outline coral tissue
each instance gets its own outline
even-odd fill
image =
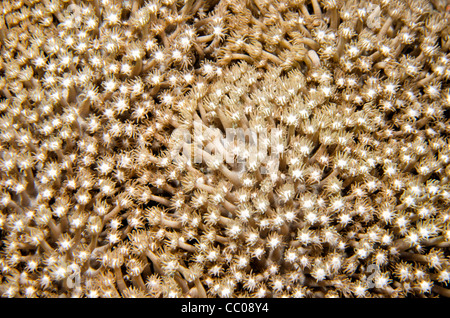
[[[212,0],[6,0],[0,7],[0,297],[450,297],[450,142],[450,2],[443,0]]]

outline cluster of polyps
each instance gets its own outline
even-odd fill
[[[0,63],[0,178],[2,190],[0,196],[0,294],[6,297],[53,297],[57,296],[116,297],[223,297],[242,296],[265,297],[392,297],[410,295],[449,296],[449,203],[450,151],[448,143],[449,69],[449,15],[441,1],[396,0],[350,1],[329,0],[271,1],[132,1],[98,0],[78,5],[57,0],[3,1],[0,23],[1,58]]]

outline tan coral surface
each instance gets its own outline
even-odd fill
[[[0,297],[450,297],[450,168],[449,123],[450,92],[450,3],[444,0],[242,0],[90,0],[8,0],[1,3],[0,40]]]

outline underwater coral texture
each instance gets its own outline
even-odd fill
[[[91,0],[5,0],[0,5],[0,297],[182,297],[256,297],[261,298],[306,297],[450,297],[450,120],[450,1],[443,0]]]

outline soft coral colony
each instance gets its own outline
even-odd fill
[[[450,95],[450,4],[443,0],[349,0],[266,0],[248,1],[162,0],[158,1],[128,0],[12,0],[2,1],[0,75],[0,293],[2,297],[426,297],[449,297],[450,263],[450,148],[448,143]],[[225,133],[230,129],[255,132],[264,148],[249,144],[248,139],[229,141]],[[200,153],[200,161],[189,160],[191,153]],[[215,133],[195,135],[211,129]]]

